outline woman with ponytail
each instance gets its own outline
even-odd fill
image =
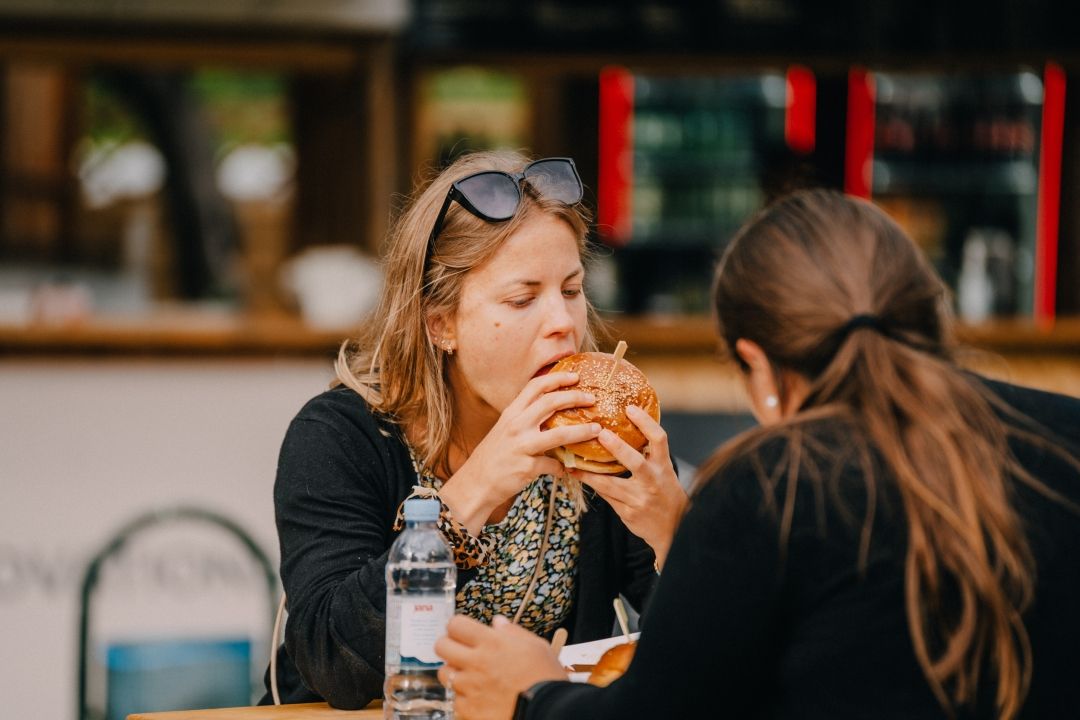
[[[481,628],[456,617],[440,647],[458,695],[458,709],[473,718],[605,718],[701,716],[743,718],[974,718],[1080,718],[1080,400],[985,380],[957,367],[945,288],[908,236],[875,205],[834,192],[818,190],[795,193],[766,208],[733,238],[718,267],[713,295],[721,340],[743,371],[749,400],[761,426],[722,446],[704,468],[667,560],[633,662],[625,675],[606,689],[570,684],[544,647],[507,622]]]

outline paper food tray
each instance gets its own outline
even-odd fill
[[[614,637],[583,643],[564,646],[559,655],[560,662],[564,667],[583,666],[594,666],[604,652],[614,646],[626,642],[626,636],[619,635]],[[587,679],[589,672],[572,672],[571,680],[578,680],[575,676],[582,676],[581,681]],[[630,639],[636,641],[641,633],[636,632],[629,635]]]

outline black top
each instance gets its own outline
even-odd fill
[[[340,387],[315,397],[301,410],[288,429],[280,453],[274,497],[281,556],[281,576],[289,603],[284,645],[278,651],[278,686],[282,703],[313,702],[324,699],[337,708],[357,709],[382,696],[385,641],[385,563],[395,536],[392,526],[398,507],[418,481],[398,427],[372,414],[367,404],[351,389]],[[586,488],[589,509],[581,516],[580,539],[573,611],[564,623],[572,643],[609,637],[616,621],[612,601],[620,592],[640,611],[655,582],[654,553],[646,543],[630,533],[608,504]],[[459,589],[476,571],[458,570]],[[261,703],[273,702],[268,691]]]
[[[816,482],[799,477],[787,559],[782,558],[777,517],[763,506],[783,500],[787,487],[782,479],[773,491],[764,490],[757,471],[778,468],[786,443],[776,439],[758,450],[759,465],[749,456],[735,462],[700,490],[680,527],[644,622],[639,646],[628,672],[606,689],[558,681],[534,687],[525,718],[576,719],[688,717],[799,719],[912,719],[945,717],[916,661],[905,616],[903,571],[906,546],[906,524],[897,491],[887,474],[879,473],[872,535],[865,571],[859,570],[859,538],[868,499],[863,474],[846,462],[837,478]],[[1023,618],[1033,645],[1033,680],[1021,718],[1080,718],[1080,515],[1017,482],[1015,503],[1025,521],[1037,568],[1036,600]],[[993,383],[996,394],[1070,443],[1075,457],[1080,433],[1080,400]],[[1015,444],[1016,457],[1033,476],[1080,504],[1080,472],[1061,458],[1043,450]],[[854,429],[822,422],[807,428],[830,451],[842,450]],[[960,718],[993,718],[993,688],[983,687],[978,707]]]

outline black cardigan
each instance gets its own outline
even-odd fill
[[[870,497],[857,463],[842,457],[853,429],[820,421],[807,431],[825,450],[813,453],[822,460],[823,480],[799,477],[789,542],[782,550],[777,516],[767,506],[783,508],[786,480],[766,491],[757,471],[772,472],[790,448],[780,439],[765,444],[756,455],[740,458],[702,488],[680,526],[649,609],[639,646],[628,672],[606,689],[562,682],[537,685],[526,716],[529,720],[688,717],[836,720],[863,718],[907,720],[945,717],[916,662],[904,608],[904,563],[907,527],[897,490],[887,473],[876,472],[878,493]],[[1020,718],[1080,718],[1080,605],[1080,515],[1020,483],[1014,483],[1014,502],[1023,519],[1037,568],[1034,602],[1023,617],[1033,651],[1032,685]],[[1048,429],[1079,459],[1080,400],[996,383],[988,383],[998,396]],[[1080,503],[1080,475],[1076,466],[1037,446],[1015,442],[1013,451],[1026,471],[1074,503]],[[984,681],[976,707],[959,712],[958,718],[993,718],[993,689]],[[859,567],[860,530],[867,506],[876,510],[865,569]]]
[[[396,534],[391,529],[398,507],[418,481],[398,428],[371,413],[367,404],[351,389],[339,387],[312,398],[291,423],[281,448],[274,493],[276,519],[281,553],[281,576],[289,603],[284,645],[277,651],[279,692],[283,703],[311,702],[324,699],[337,708],[358,708],[381,696],[384,676],[385,566],[388,550]],[[586,489],[589,508],[582,516],[573,612],[563,624],[570,632],[570,642],[582,642],[610,636],[615,620],[612,601],[620,592],[640,611],[655,581],[654,554],[645,542],[631,534],[606,502]],[[471,578],[474,572],[458,570],[459,587]],[[261,703],[272,702],[268,691]]]

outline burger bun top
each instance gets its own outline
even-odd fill
[[[553,414],[540,427],[544,429],[595,422],[614,433],[636,450],[642,451],[648,440],[626,415],[626,406],[633,405],[641,408],[658,422],[660,417],[659,401],[653,388],[643,373],[627,360],[621,359],[612,376],[612,369],[615,359],[611,354],[596,352],[583,352],[565,358],[556,363],[550,372],[576,372],[579,378],[576,388],[593,394],[596,399],[595,405],[561,410]],[[616,459],[596,439],[564,446],[566,450],[583,459],[600,463],[612,463]],[[619,466],[618,473],[625,469]]]

